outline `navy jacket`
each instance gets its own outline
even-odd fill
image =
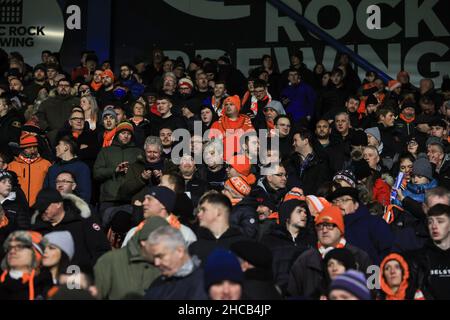
[[[356,212],[344,216],[345,230],[345,237],[348,243],[358,247],[367,253],[375,264],[379,265],[384,257],[390,252],[393,245],[394,237],[387,223],[380,217],[371,215],[366,207],[360,203]]]

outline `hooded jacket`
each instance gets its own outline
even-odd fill
[[[412,274],[410,271],[409,265],[405,258],[399,254],[396,253],[392,253],[384,258],[380,266],[380,284],[381,288],[378,294],[378,300],[424,300],[425,298],[421,290],[417,286],[416,279],[416,275]],[[400,286],[395,293],[388,284],[384,275],[384,269],[387,263],[393,260],[399,263],[402,270],[402,280]]]
[[[72,194],[63,195],[64,217],[61,222],[54,226],[49,222],[42,220],[42,216],[36,211],[31,220],[32,226],[32,230],[37,231],[44,235],[54,231],[69,231],[74,239],[75,249],[74,258],[70,261],[74,265],[78,265],[82,271],[90,273],[94,265],[98,258],[111,249],[105,234],[91,213],[89,205],[80,198]]]
[[[117,136],[114,139],[113,143],[110,147],[102,148],[99,153],[96,161],[94,165],[94,179],[101,183],[100,192],[100,202],[110,201],[114,202],[119,200],[118,191],[120,186],[125,179],[125,174],[116,172],[115,169],[119,163],[127,161],[131,164],[135,162],[137,158],[142,152],[142,150],[136,147],[132,141],[128,145],[123,145],[118,141]]]
[[[100,257],[94,267],[95,280],[96,286],[99,291],[99,297],[103,299],[116,300],[120,299],[144,297],[145,291],[160,274],[159,270],[142,256],[139,241],[140,230],[133,236],[125,247],[115,250],[109,252]],[[168,225],[163,220],[157,219],[155,222],[155,226],[154,230],[161,226]]]
[[[26,197],[30,207],[34,205],[38,193],[42,188],[47,172],[52,163],[40,157],[35,161],[29,164],[19,157],[16,157],[15,160],[8,165],[8,169],[16,173],[19,183]]]

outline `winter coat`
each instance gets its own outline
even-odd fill
[[[91,199],[91,191],[92,187],[91,174],[89,167],[85,163],[81,161],[77,158],[73,158],[72,160],[66,161],[60,159],[55,163],[49,167],[47,174],[45,178],[43,187],[46,188],[50,187],[51,188],[56,189],[56,179],[59,174],[64,171],[70,172],[74,175],[76,182],[77,186],[76,187],[77,194],[85,201],[89,203]]]
[[[16,109],[12,109],[7,112],[7,114],[0,118],[0,149],[5,155],[11,159],[13,158],[13,153],[11,149],[8,144],[11,142],[19,144],[20,136],[22,131],[21,129],[24,122],[23,115],[22,117]]]
[[[11,191],[7,197],[0,201],[0,204],[3,209],[8,220],[8,225],[0,229],[0,247],[8,235],[12,232],[18,230],[28,230],[30,226],[30,213],[27,201],[21,189],[16,190],[18,191]]]
[[[145,157],[140,153],[136,158],[135,162],[130,164],[128,171],[120,182],[117,182],[117,195],[118,199],[128,203],[134,196],[147,186],[158,185],[160,182],[154,179],[146,180],[142,178],[142,173],[146,168],[154,170],[160,170],[164,173],[174,172],[178,169],[171,161],[166,159],[159,162],[155,164],[151,164],[146,161]]]
[[[54,226],[49,222],[42,220],[42,216],[37,212],[32,216],[32,230],[45,234],[55,231],[69,231],[74,239],[75,249],[74,258],[70,261],[74,265],[78,265],[82,271],[90,273],[98,258],[111,249],[105,234],[96,220],[91,214],[88,204],[78,197],[72,194],[63,195],[64,200],[63,202],[65,214],[61,222]]]
[[[390,201],[390,194],[391,192],[390,187],[383,179],[379,178],[375,180],[375,183],[372,190],[373,198],[373,199],[382,205],[385,206],[389,205]]]
[[[296,153],[292,157],[287,169],[288,175],[288,180],[287,182],[288,188],[299,186],[304,190],[305,195],[314,195],[322,184],[330,180],[330,170],[326,161],[321,159],[314,153],[308,155],[306,159],[302,161],[300,155]]]
[[[30,164],[29,164],[24,161],[19,157],[16,157],[15,160],[8,165],[8,170],[15,172],[18,178],[19,183],[27,199],[28,203],[30,207],[34,205],[38,193],[42,188],[47,172],[52,163],[42,158],[37,159],[37,160]]]
[[[258,232],[258,218],[256,210],[258,203],[252,199],[247,197],[242,200],[237,204],[233,206],[230,217],[230,224],[237,228],[241,231],[243,235],[249,238],[256,239]]]
[[[422,273],[424,277],[421,283],[421,288],[430,294],[436,300],[450,300],[450,279],[449,275],[450,265],[450,249],[443,250],[438,247],[430,240],[429,240],[422,249],[408,253],[411,257],[410,261],[411,273],[416,274]]]
[[[60,96],[58,95],[54,97],[50,97],[42,102],[39,107],[37,114],[39,120],[39,124],[40,128],[47,131],[49,133],[47,135],[51,143],[54,143],[58,130],[62,128],[67,119],[69,119],[72,110],[74,106],[79,106],[80,98],[73,96]]]
[[[261,243],[265,244],[271,251],[273,256],[273,262],[272,267],[274,280],[285,296],[287,294],[287,290],[290,270],[297,258],[304,252],[313,246],[316,242],[316,238],[314,234],[307,229],[302,229],[298,237],[294,239],[285,227],[278,225],[274,225],[267,235],[263,236]]]
[[[233,227],[228,228],[218,239],[212,234],[210,230],[202,227],[198,227],[197,234],[198,240],[189,246],[189,251],[192,256],[197,256],[201,260],[203,265],[205,263],[208,256],[214,249],[220,247],[228,250],[233,243],[238,241],[247,239],[237,228]]]
[[[156,278],[160,275],[160,271],[152,264],[141,255],[141,247],[139,243],[138,233],[133,236],[125,247],[115,250],[109,252],[100,257],[94,267],[95,283],[99,291],[99,297],[103,299],[116,300],[130,298],[143,297],[146,290]]]
[[[390,228],[394,236],[394,242],[392,248],[392,252],[405,252],[422,248],[426,241],[429,237],[427,229],[423,219],[419,219],[406,210],[402,208],[394,206],[387,207],[392,208],[390,211],[393,216],[393,221],[389,225]]]
[[[294,122],[301,121],[299,120],[308,116],[313,116],[315,112],[315,106],[317,97],[315,92],[313,88],[305,82],[301,81],[298,85],[291,85],[283,89],[281,94],[282,99],[287,98],[290,100],[289,104],[285,107],[287,114],[291,115]]]
[[[154,281],[145,293],[145,299],[150,300],[207,300],[208,296],[206,292],[204,281],[204,274],[203,269],[199,267],[200,261],[192,258],[193,268],[189,274],[181,276],[174,275],[176,276],[167,277],[161,276]]]
[[[324,270],[323,259],[317,248],[310,248],[298,257],[291,269],[288,284],[288,291],[291,296],[303,297],[313,299],[318,299],[323,291],[323,283],[326,270]],[[348,243],[344,247],[353,253],[359,271],[366,273],[368,267],[372,264],[371,260],[366,252]]]
[[[133,98],[136,99],[138,99],[143,93],[145,89],[145,86],[141,84],[136,80],[134,76],[132,76],[127,80],[121,80],[121,83],[129,89]]]
[[[3,271],[2,275],[0,278],[0,300],[30,300],[30,284],[29,280],[24,283],[23,278],[15,279],[11,277],[7,271]],[[43,300],[46,298],[48,290],[53,286],[52,277],[49,271],[45,269],[40,269],[33,278],[34,296],[32,300]]]
[[[344,215],[345,233],[345,237],[348,243],[358,247],[363,250],[368,254],[375,264],[379,264],[384,257],[389,253],[392,247],[394,239],[393,235],[387,223],[380,217],[371,215],[368,210],[363,204],[359,203],[358,209],[353,213]]]
[[[119,188],[125,179],[125,173],[119,173],[115,171],[118,164],[123,162],[128,161],[130,165],[135,162],[137,158],[142,152],[142,150],[134,146],[132,142],[126,145],[121,145],[115,137],[113,143],[110,147],[102,148],[99,153],[96,161],[94,165],[94,179],[101,183],[100,194],[100,202],[109,201],[117,201],[120,199],[118,193]]]

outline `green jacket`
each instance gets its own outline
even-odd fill
[[[142,150],[135,146],[133,142],[126,145],[121,145],[118,141],[116,136],[110,147],[102,148],[98,155],[94,165],[93,174],[94,172],[94,179],[101,182],[100,195],[100,202],[109,201],[116,201],[120,200],[118,196],[118,190],[125,178],[125,173],[116,173],[115,169],[119,163],[127,161],[131,164],[135,162],[139,154],[141,154]]]
[[[142,257],[139,241],[140,234],[144,230],[139,230],[130,240],[126,247],[108,252],[99,258],[94,268],[95,284],[99,292],[99,297],[102,299],[116,300],[121,299],[135,299],[142,298],[153,281],[160,276],[160,271]],[[168,225],[162,218],[157,221],[153,221],[151,229],[143,232],[149,233],[161,226]]]

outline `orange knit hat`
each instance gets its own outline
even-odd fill
[[[283,203],[284,202],[291,200],[297,200],[304,201],[305,199],[304,193],[302,189],[297,187],[293,187],[289,192],[287,192],[283,199]]]
[[[113,70],[107,69],[105,70],[104,70],[102,74],[102,78],[108,76],[106,77],[110,77],[114,83],[115,78],[114,73],[111,71]]]
[[[336,206],[329,206],[331,207],[327,207],[319,213],[315,220],[315,225],[317,225],[325,222],[335,224],[341,232],[342,236],[345,232],[344,220],[343,217],[342,212],[340,208]]]
[[[30,133],[23,133],[20,138],[20,148],[24,149],[29,147],[38,146],[38,141],[35,135]]]
[[[232,177],[225,182],[225,186],[227,186],[238,193],[239,194],[243,196],[245,196],[249,195],[251,191],[251,187],[243,177]]]
[[[230,96],[224,99],[223,104],[224,105],[229,101],[231,101],[236,107],[239,112],[241,108],[241,103],[240,99],[238,95],[233,95],[235,96]]]

